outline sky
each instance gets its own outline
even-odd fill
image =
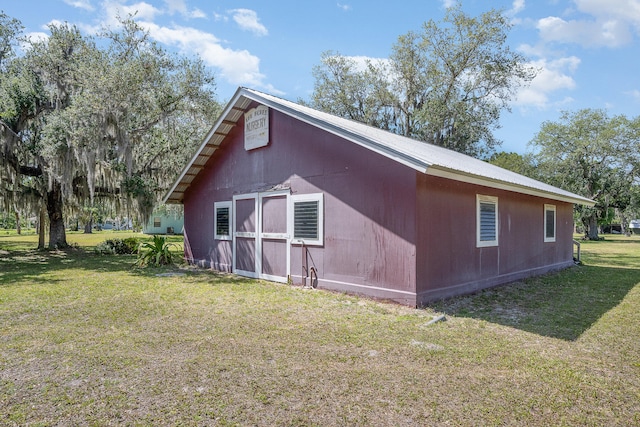
[[[441,21],[447,8],[454,4],[455,0],[241,0],[0,0],[0,10],[23,23],[25,35],[35,38],[47,37],[49,24],[65,22],[76,25],[86,35],[96,34],[101,28],[117,26],[117,17],[135,13],[135,19],[149,31],[150,36],[169,50],[191,57],[199,56],[216,77],[218,100],[224,103],[231,98],[239,86],[245,86],[290,100],[309,99],[314,87],[312,68],[320,63],[321,54],[327,50],[355,58],[386,59],[399,36],[412,31],[420,31],[422,24],[430,20]],[[529,144],[545,121],[558,121],[562,111],[576,111],[583,108],[605,109],[610,116],[622,114],[630,118],[640,114],[640,0],[461,0],[464,13],[477,16],[491,8],[504,10],[512,25],[507,42],[510,48],[522,54],[539,72],[528,87],[521,88],[510,104],[512,112],[504,111],[495,135],[503,142],[500,150],[524,153],[533,149]]]

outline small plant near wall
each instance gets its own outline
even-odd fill
[[[168,265],[172,264],[174,255],[171,251],[171,247],[178,247],[173,243],[169,243],[164,236],[155,235],[152,242],[144,242],[139,245],[138,254],[138,259],[135,265],[142,266],[150,265],[155,266]]]

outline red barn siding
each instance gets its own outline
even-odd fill
[[[236,231],[255,231],[260,227],[267,233],[284,233],[287,229],[287,195],[322,193],[324,204],[324,245],[303,248],[276,237],[263,240],[261,248],[262,275],[283,278],[289,277],[299,284],[303,275],[303,263],[316,269],[319,287],[391,299],[411,305],[480,289],[571,265],[572,259],[572,204],[426,175],[370,150],[275,110],[270,109],[270,141],[268,146],[249,151],[244,150],[242,117],[185,193],[185,238],[195,262],[222,271],[231,271],[233,263],[232,240],[214,240],[214,202],[231,201],[236,196],[254,193],[270,194],[265,198],[237,200],[235,205]],[[477,194],[498,197],[498,246],[476,248],[476,198]],[[254,240],[239,237],[236,241],[236,267],[248,274],[255,273],[256,249]],[[544,203],[556,205],[556,242],[544,243]],[[256,218],[255,203],[262,203],[263,218]]]
[[[215,242],[213,232],[213,201],[229,201],[235,195],[264,191],[277,186],[290,188],[292,194],[324,193],[324,247],[309,247],[309,264],[317,269],[319,287],[365,294],[392,299],[415,305],[415,184],[415,171],[369,150],[271,109],[270,114],[270,141],[269,146],[246,152],[243,143],[243,119],[230,133],[221,147],[213,156],[185,194],[185,228],[194,258],[202,264],[215,268],[231,264],[230,241]],[[302,250],[300,246],[291,245],[291,274],[294,281],[299,283],[302,269]],[[275,274],[282,274],[282,256],[267,248],[263,259]],[[266,227],[282,227],[276,217]]]
[[[419,302],[465,293],[553,270],[566,267],[572,264],[572,244],[573,208],[571,204],[521,194],[419,174],[417,178],[418,198],[418,242],[417,290]],[[476,248],[476,198],[477,194],[498,197],[498,246]],[[556,242],[544,242],[544,204],[556,205]]]
[[[536,193],[588,204],[592,201],[507,172],[473,159],[320,113],[268,95],[241,88],[166,199],[185,204],[185,254],[201,265],[224,271],[234,271],[249,276],[301,284],[304,266],[314,267],[319,287],[391,299],[411,305],[472,291],[572,265],[573,204],[494,188],[516,189],[522,184]],[[305,247],[289,241],[293,203],[301,196],[322,194],[324,237],[320,246],[308,240]],[[477,195],[491,196],[498,199],[498,246],[476,248]],[[249,151],[245,151],[242,113],[258,105],[257,100],[269,106],[269,145]],[[230,202],[234,239],[214,240],[214,202]],[[544,203],[556,206],[556,242],[544,242]],[[489,186],[461,182],[456,179],[469,180]],[[431,174],[451,176],[454,180],[436,177]],[[222,143],[214,153],[213,146]]]
[[[232,241],[217,240],[213,242],[209,251],[209,256],[198,256],[193,258],[204,260],[210,259],[208,262],[205,262],[205,266],[223,272],[232,272]]]

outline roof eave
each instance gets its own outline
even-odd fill
[[[237,105],[239,100],[243,95],[246,90],[242,87],[239,87],[218,118],[191,159],[187,164],[163,199],[163,203],[183,203],[183,197],[172,197],[176,191],[176,189],[183,181],[187,173],[193,166],[195,162],[207,146],[218,130],[225,122],[229,116],[232,110],[237,109]],[[185,194],[181,191],[182,196]]]
[[[475,175],[471,174],[466,174],[462,172],[432,166],[426,170],[426,174],[458,181],[473,184],[535,196],[574,204],[584,205],[589,207],[594,206],[596,202],[590,199],[574,194],[563,194],[525,186],[517,184]]]

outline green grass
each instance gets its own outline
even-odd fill
[[[128,237],[134,237],[144,241],[153,241],[153,237],[138,232],[126,231],[105,230],[103,231],[94,231],[86,235],[83,231],[67,231],[66,234],[68,244],[75,247],[81,247],[87,250],[91,250],[100,243],[108,239],[124,239]],[[0,230],[0,250],[28,250],[37,247],[38,241],[38,236],[33,229],[18,235],[13,230]],[[178,235],[167,236],[167,241],[178,245],[177,250],[182,251],[183,237]]]
[[[584,266],[436,304],[419,310],[339,294],[251,280],[184,267],[136,269],[133,256],[99,256],[85,250],[112,236],[107,234],[83,235],[68,235],[78,247],[67,251],[33,251],[38,237],[0,237],[0,425],[41,426],[76,425],[98,426],[215,425],[377,425],[381,426],[430,425],[639,425],[640,417],[640,239],[620,237],[600,242],[583,242]],[[448,321],[426,325],[433,315],[446,312]]]

